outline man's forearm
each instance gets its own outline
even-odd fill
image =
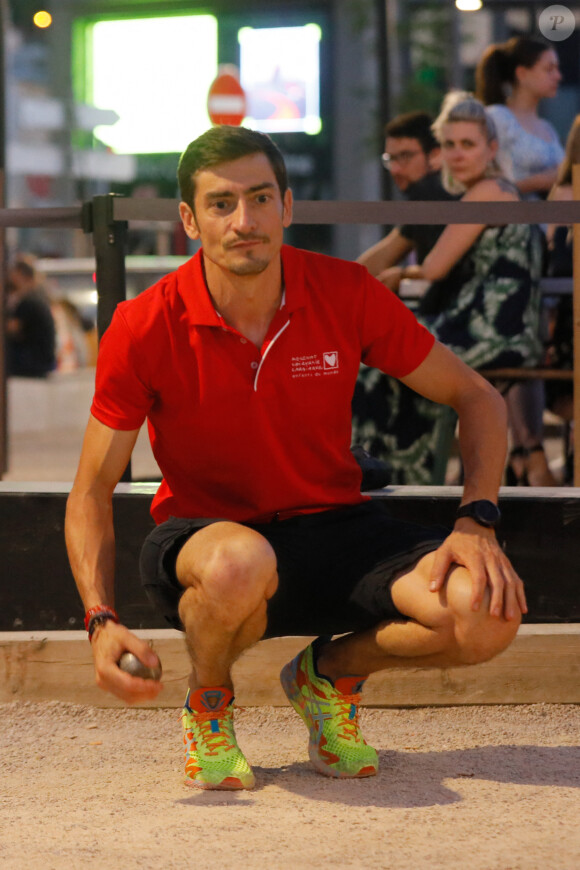
[[[86,609],[102,604],[114,606],[114,581],[115,549],[112,502],[114,489],[129,461],[139,430],[113,430],[91,416],[87,427],[76,478],[68,500],[65,527],[67,548],[72,571],[80,594]]]
[[[440,342],[436,341],[431,350],[420,365],[410,374],[401,379],[406,386],[434,402],[451,406],[459,416],[459,439],[465,475],[465,501],[481,498],[496,499],[502,476],[507,446],[507,412],[504,400],[491,384],[461,360]]]
[[[80,595],[86,610],[99,604],[114,605],[114,587],[115,543],[111,499],[102,498],[86,493],[77,493],[73,489],[67,503],[65,526],[66,545],[72,572]]]
[[[464,398],[457,409],[459,416],[459,438],[460,450],[464,468],[464,483],[463,504],[477,499],[489,499],[495,501],[501,484],[507,448],[507,414],[504,400],[497,391],[488,384],[489,388]]]
[[[366,267],[371,274],[375,277],[388,268],[395,265],[413,249],[413,244],[402,236],[396,227],[388,235],[373,246],[365,251],[357,258],[357,262]]]

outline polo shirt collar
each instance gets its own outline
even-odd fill
[[[306,301],[306,296],[304,266],[304,261],[301,251],[288,245],[283,245],[281,251],[281,255],[284,279],[285,297],[285,301],[288,313],[291,313],[300,308],[305,307]]]
[[[202,263],[202,248],[195,255],[177,270],[177,290],[185,306],[191,325],[208,326],[221,326],[222,322],[214,307],[212,300],[206,285]],[[304,283],[304,273],[303,260],[301,252],[285,244],[281,250],[281,255],[284,278],[284,301],[289,314],[305,305],[306,295]]]
[[[220,326],[221,322],[218,314],[215,309],[205,282],[202,260],[202,250],[200,249],[195,255],[177,270],[177,291],[185,306],[190,324],[200,326]]]

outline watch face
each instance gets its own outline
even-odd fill
[[[498,507],[492,502],[488,500],[477,500],[459,509],[458,516],[471,516],[475,521],[484,526],[493,527],[499,522],[501,515]]]
[[[474,510],[473,512],[476,519],[483,523],[491,526],[496,524],[499,520],[500,516],[500,512],[497,506],[493,502],[486,500],[482,500],[475,502],[473,506]]]

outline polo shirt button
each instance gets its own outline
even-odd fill
[[[253,361],[251,364],[251,368],[253,369],[257,369],[259,365],[258,362]]]
[[[242,337],[241,339],[240,337],[240,341],[242,344],[246,344],[247,342],[247,340],[246,339]]]

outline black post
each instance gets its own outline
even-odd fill
[[[378,137],[377,145],[380,149],[379,154],[384,150],[384,126],[392,116],[392,96],[389,85],[390,75],[389,76],[391,58],[390,53],[394,40],[389,38],[388,30],[389,26],[387,10],[388,0],[378,0],[377,7],[377,41],[379,64],[379,97],[380,115],[377,133]],[[383,199],[389,199],[391,195],[391,186],[390,173],[383,171],[381,175],[381,194]]]
[[[96,280],[98,296],[97,311],[97,327],[99,340],[110,323],[117,304],[126,299],[126,280],[125,263],[127,222],[114,220],[114,194],[94,196],[92,203],[92,219],[90,229],[92,233],[96,259]]]
[[[0,479],[8,469],[7,391],[6,379],[5,310],[6,256],[6,233],[5,228],[1,226],[0,231]],[[9,19],[9,14],[6,0],[0,0],[0,209],[5,208],[6,198],[6,127],[5,108],[6,104],[5,45],[5,34]]]
[[[117,305],[126,299],[126,274],[125,265],[126,241],[128,222],[114,219],[114,194],[96,195],[91,202],[83,208],[85,232],[92,232],[96,261],[96,280],[98,297],[97,306],[97,331],[100,339],[110,323]],[[131,465],[129,464],[122,478],[123,481],[131,481]]]

